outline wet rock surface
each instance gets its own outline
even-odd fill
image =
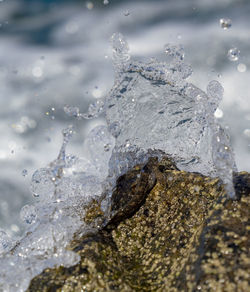
[[[76,265],[70,268],[60,267],[46,270],[31,281],[28,291],[246,291],[250,290],[249,276],[250,270],[249,235],[250,175],[246,172],[235,174],[234,181],[237,193],[237,200],[228,200],[223,186],[218,179],[213,179],[198,174],[179,171],[167,157],[160,162],[155,158],[151,158],[147,164],[137,166],[118,179],[116,188],[112,196],[111,212],[113,216],[106,226],[96,233],[90,233],[82,237],[75,238],[69,247],[81,256],[81,261]],[[93,203],[86,214],[85,221],[89,223],[98,219],[103,223],[103,214],[97,201]]]

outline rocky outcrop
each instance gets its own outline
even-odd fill
[[[79,263],[71,268],[59,267],[46,270],[31,281],[28,291],[205,291],[246,291],[250,289],[249,277],[250,269],[249,239],[250,173],[237,173],[234,180],[237,193],[237,200],[228,200],[221,182],[217,179],[212,179],[196,173],[189,173],[178,170],[167,157],[160,162],[155,158],[151,158],[147,164],[137,166],[127,173],[119,178],[111,199],[111,220],[98,232],[75,238],[69,247],[80,255],[81,259]],[[85,221],[89,224],[101,224],[105,221],[99,202],[93,201],[86,212]]]

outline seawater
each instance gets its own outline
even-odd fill
[[[138,58],[150,57],[165,58],[161,52],[165,43],[181,44],[185,47],[186,58],[192,65],[194,73],[189,80],[204,90],[210,80],[218,79],[225,89],[223,102],[216,114],[219,120],[230,132],[238,169],[250,171],[250,121],[249,84],[250,66],[249,19],[250,3],[246,0],[238,4],[231,0],[219,1],[212,0],[202,1],[109,1],[108,5],[103,5],[102,1],[63,1],[35,1],[5,0],[0,2],[0,36],[1,40],[0,57],[0,133],[1,137],[0,150],[0,227],[12,235],[21,235],[23,228],[19,215],[21,207],[33,200],[29,186],[34,171],[46,165],[56,157],[61,144],[61,130],[70,124],[74,124],[76,132],[69,146],[69,152],[81,156],[85,151],[83,143],[85,135],[95,126],[103,123],[102,117],[92,120],[78,120],[66,114],[64,110],[65,105],[78,107],[81,112],[85,112],[90,102],[106,95],[112,86],[114,77],[112,67],[109,39],[114,32],[119,31],[125,35],[129,42],[132,54]],[[233,62],[228,59],[228,51],[234,47],[241,51],[237,61]],[[220,25],[220,18],[230,18],[233,25],[225,31]]]

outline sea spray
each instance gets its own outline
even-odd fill
[[[100,98],[91,104],[87,113],[81,114],[77,108],[64,107],[65,113],[76,118],[94,118],[104,112],[107,123],[94,128],[85,139],[86,156],[81,158],[66,153],[66,147],[74,131],[72,126],[64,130],[62,147],[57,158],[47,166],[36,171],[32,176],[31,190],[37,201],[32,205],[24,206],[21,212],[21,219],[28,225],[23,238],[16,240],[12,239],[4,232],[0,232],[0,291],[23,291],[28,288],[30,280],[46,268],[62,265],[71,266],[79,261],[79,256],[71,251],[67,250],[67,246],[77,232],[85,233],[94,228],[84,222],[85,207],[94,199],[98,200],[102,199],[101,205],[107,219],[111,216],[109,207],[110,197],[117,178],[136,164],[144,162],[151,156],[169,155],[182,170],[197,172],[214,177],[219,176],[226,187],[229,197],[235,197],[231,174],[236,170],[233,152],[230,146],[229,137],[213,116],[222,97],[223,89],[217,81],[209,82],[207,94],[186,80],[192,73],[191,67],[184,62],[184,49],[180,46],[168,44],[164,48],[168,62],[159,62],[155,59],[143,62],[131,60],[128,44],[121,34],[114,34],[112,38],[115,75],[115,84],[106,98]]]

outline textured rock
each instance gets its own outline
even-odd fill
[[[97,233],[89,234],[81,238],[75,238],[69,248],[77,252],[81,257],[80,263],[70,268],[60,267],[46,270],[40,275],[33,279],[28,291],[205,291],[248,291],[250,287],[249,279],[250,265],[248,244],[249,236],[250,174],[242,173],[235,175],[235,183],[238,199],[234,201],[228,200],[223,187],[218,179],[213,179],[194,173],[189,173],[176,169],[172,162],[166,158],[160,163],[153,157],[145,166],[137,166],[132,170],[118,179],[116,189],[113,193],[111,208],[113,216],[108,224]],[[104,222],[104,218],[98,202],[93,202],[88,211],[85,220],[89,223]]]

